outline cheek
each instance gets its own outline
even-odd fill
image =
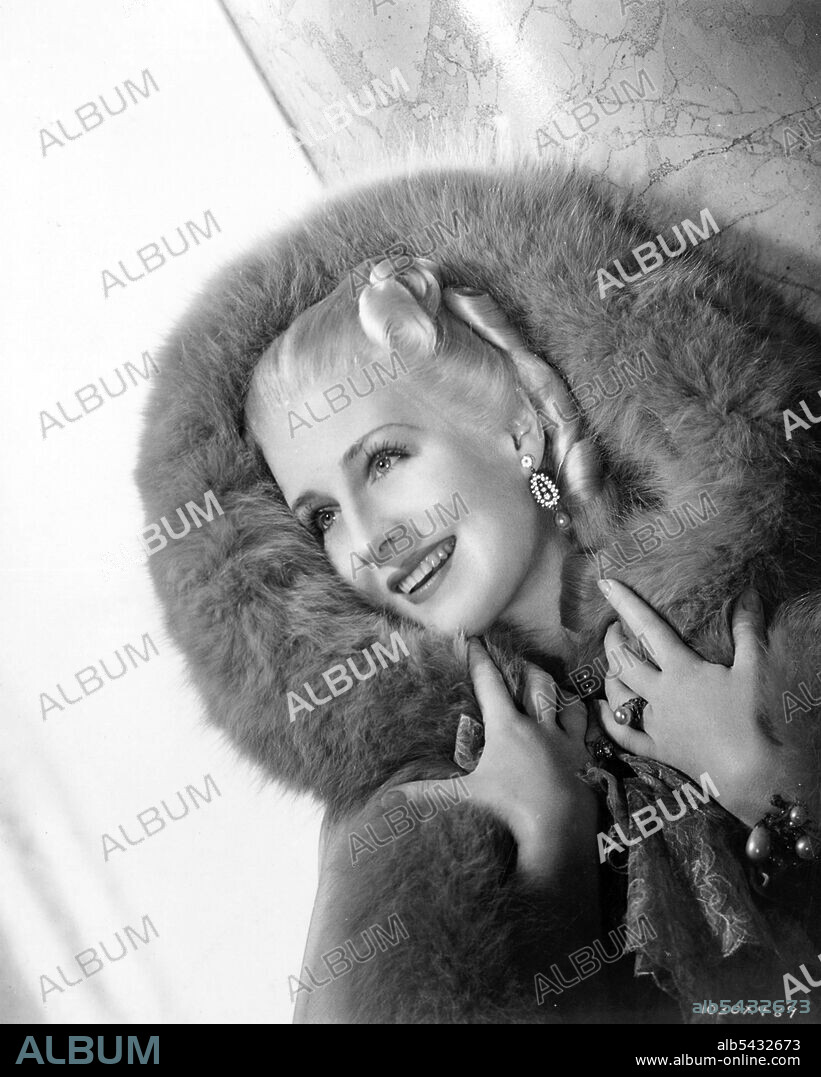
[[[514,547],[529,545],[533,535],[539,530],[539,509],[532,497],[526,476],[515,471],[508,470],[487,476],[485,481],[474,482],[469,494],[465,497],[477,521],[481,519],[488,535],[501,535]]]
[[[383,570],[365,558],[370,556],[367,550],[351,549],[351,539],[340,532],[339,538],[326,542],[325,553],[339,579],[352,588],[364,599],[374,605],[381,605],[384,601],[384,589]]]
[[[521,580],[530,567],[541,536],[537,518],[528,505],[514,507],[508,504],[503,512],[475,518],[462,535],[464,551],[468,556],[473,569],[482,580],[483,586],[487,591],[495,593],[506,590]]]
[[[455,527],[462,549],[462,560],[467,574],[475,573],[477,585],[490,595],[507,597],[507,592],[519,584],[531,566],[544,534],[543,511],[537,506],[531,495],[526,475],[511,468],[486,469],[482,476],[476,470],[461,476],[462,480],[458,488],[468,512],[462,512]]]
[[[326,554],[337,576],[346,583],[366,595],[372,591],[374,579],[376,575],[374,567],[356,551],[352,550],[350,542],[342,538],[340,540],[326,543]]]
[[[512,513],[518,516],[527,516],[529,508],[534,503],[530,494],[527,476],[523,470],[510,466],[501,466],[496,462],[479,461],[476,466],[450,469],[443,465],[439,473],[436,485],[449,500],[457,490],[470,509],[472,514],[489,518],[496,515],[503,519]]]

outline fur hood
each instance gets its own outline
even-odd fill
[[[712,660],[729,658],[728,609],[748,582],[761,589],[771,622],[771,674],[766,683],[770,721],[784,731],[782,692],[821,671],[818,528],[821,512],[821,452],[814,430],[798,430],[786,441],[782,412],[821,389],[821,347],[809,326],[729,260],[723,235],[698,244],[644,274],[630,251],[662,233],[672,248],[671,223],[701,212],[685,206],[679,216],[645,225],[596,180],[533,163],[512,168],[437,168],[393,177],[330,197],[298,223],[279,232],[216,278],[168,338],[152,388],[137,473],[148,525],[166,518],[177,529],[176,510],[212,491],[224,513],[156,551],[149,564],[172,637],[185,654],[210,719],[271,776],[298,791],[311,791],[335,809],[350,809],[388,780],[450,773],[459,712],[478,713],[468,678],[465,641],[450,640],[370,609],[334,574],[321,549],[292,518],[260,456],[243,441],[242,414],[251,371],[269,344],[299,312],[326,296],[352,267],[401,243],[440,262],[446,282],[478,288],[496,297],[533,351],[562,372],[603,454],[606,490],[596,510],[573,515],[578,546],[570,582],[580,664],[591,662],[611,615],[593,583],[600,572],[620,578],[671,620],[686,639]],[[290,721],[287,692],[326,691],[322,673],[352,658],[360,667],[377,640],[392,654],[376,674]],[[519,675],[514,639],[500,636],[498,655],[512,684]],[[634,281],[600,294],[597,271],[605,267],[619,281],[615,259]],[[645,375],[624,379],[625,363]],[[600,400],[588,407],[592,384]]]

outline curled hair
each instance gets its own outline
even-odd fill
[[[579,505],[593,498],[602,489],[598,451],[584,432],[567,389],[555,369],[529,351],[492,296],[474,289],[444,286],[440,268],[430,260],[416,257],[408,267],[396,271],[389,260],[368,260],[349,274],[328,297],[299,315],[288,329],[273,342],[255,371],[247,406],[250,429],[261,409],[271,404],[287,408],[298,389],[339,371],[346,360],[354,374],[369,361],[396,355],[417,365],[434,389],[447,389],[461,373],[460,402],[469,417],[480,423],[495,413],[516,407],[516,393],[526,392],[545,430],[551,470],[568,505]],[[367,281],[357,297],[350,284],[354,279]]]
[[[387,348],[427,356],[433,354],[438,339],[436,318],[442,303],[454,316],[495,349],[509,357],[517,387],[528,395],[546,431],[551,469],[567,502],[579,505],[599,495],[602,484],[599,454],[591,439],[585,436],[569,392],[558,373],[548,364],[527,350],[520,336],[492,297],[475,289],[463,287],[442,287],[438,266],[424,259],[415,259],[410,267],[397,275],[388,261],[375,264],[359,302],[360,320],[369,339]]]
[[[376,264],[371,271],[368,284],[359,297],[359,319],[365,334],[373,343],[383,346],[387,351],[396,350],[404,356],[426,358],[433,354],[440,335],[435,318],[440,310],[442,290],[433,263],[419,259],[398,278],[392,274],[384,275],[384,269],[391,264],[386,262]]]
[[[411,267],[396,273],[388,261],[368,260],[345,277],[330,295],[301,313],[268,348],[254,371],[246,404],[247,428],[252,437],[257,420],[269,407],[288,408],[297,405],[301,389],[349,374],[350,391],[364,396],[353,383],[370,374],[364,368],[374,362],[399,359],[424,378],[432,408],[441,407],[442,423],[452,421],[453,389],[457,388],[461,414],[479,427],[492,416],[516,408],[520,387],[513,368],[501,353],[443,303],[444,290],[438,266],[424,259],[415,259]],[[367,281],[358,296],[351,286],[352,279]],[[409,383],[407,393],[415,391]]]
[[[598,450],[584,431],[563,378],[547,363],[530,352],[495,300],[488,294],[470,288],[444,285],[438,265],[420,257],[398,272],[388,260],[369,260],[353,272],[350,279],[368,277],[358,297],[349,292],[347,276],[327,298],[300,314],[286,331],[272,343],[255,372],[247,408],[251,428],[260,408],[272,402],[281,407],[289,405],[297,387],[316,382],[323,375],[338,374],[344,356],[352,356],[352,370],[359,370],[368,360],[396,355],[417,364],[435,388],[450,386],[462,370],[465,391],[459,395],[463,406],[479,422],[495,411],[515,408],[517,393],[526,393],[545,430],[550,469],[566,502],[573,507],[589,502],[601,491],[602,481]]]
[[[438,265],[419,257],[398,272],[388,260],[370,260],[354,270],[330,295],[302,313],[270,346],[255,370],[246,407],[247,429],[252,439],[256,418],[269,406],[289,407],[298,389],[329,375],[338,376],[343,362],[357,373],[369,360],[399,357],[412,362],[430,390],[425,406],[441,410],[442,423],[450,421],[454,386],[458,387],[459,409],[466,419],[483,424],[493,415],[515,413],[524,392],[535,410],[545,434],[546,455],[564,505],[579,516],[576,523],[589,539],[595,535],[595,521],[605,508],[599,452],[586,434],[567,387],[553,367],[530,351],[491,295],[467,287],[445,286]],[[590,564],[583,552],[564,558],[560,604],[561,620],[566,629],[579,630],[578,614],[590,584]],[[358,297],[351,285],[354,279],[366,281]]]
[[[499,306],[491,296],[469,288],[450,288],[444,292],[444,302],[477,333],[496,347],[508,354],[516,370],[516,376],[534,406],[546,432],[551,468],[564,498],[572,504],[579,505],[591,500],[601,492],[602,480],[599,453],[591,439],[585,436],[569,392],[559,374],[548,364],[526,349],[519,333],[512,327]]]

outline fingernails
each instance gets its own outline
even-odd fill
[[[755,589],[748,587],[740,597],[740,603],[742,608],[750,612],[757,612],[761,605],[761,597]]]
[[[604,596],[609,596],[611,589],[611,584],[609,580],[602,578],[597,581],[597,585]]]

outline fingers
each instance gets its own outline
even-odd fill
[[[649,645],[651,652],[662,670],[674,663],[688,663],[699,657],[685,645],[667,623],[654,612],[652,608],[621,582],[609,579],[602,579],[596,582],[605,598],[637,637],[644,637]]]
[[[491,730],[518,714],[499,671],[483,646],[474,636],[469,639],[469,666],[471,678],[485,727],[486,740]]]
[[[588,731],[588,713],[586,704],[578,697],[568,698],[559,708],[557,719],[557,725],[567,734],[571,737],[585,737]]]
[[[526,667],[526,672],[523,696],[523,702],[526,713],[538,723],[551,725],[555,720],[557,709],[557,687],[555,681],[548,673],[529,661]]]
[[[632,689],[632,694],[649,698],[661,674],[654,666],[640,658],[631,650],[620,625],[615,622],[609,626],[604,638],[604,646],[608,661],[608,675],[619,677],[623,683]]]
[[[605,679],[604,688],[608,704],[614,711],[626,701],[637,694],[617,675],[613,674],[608,674]]]
[[[587,727],[587,709],[583,702],[575,694],[562,691],[549,673],[529,661],[526,666],[526,674],[523,698],[525,712],[532,718],[535,718],[538,724],[546,725],[548,732],[557,728],[572,735],[584,734]]]
[[[647,733],[616,723],[612,708],[605,701],[597,701],[599,712],[599,722],[609,737],[622,749],[633,754],[655,759],[653,740]]]
[[[610,722],[606,729],[609,734],[612,729],[623,732],[620,738],[613,734],[613,739],[623,746],[628,738],[634,746],[640,743],[643,747],[639,754],[647,754],[647,747],[652,744],[653,717],[651,707],[649,703],[645,706],[641,729],[636,729],[629,725],[625,726],[616,721],[614,712],[637,694],[623,680],[616,676],[608,676],[605,680],[605,692],[607,697],[606,716]],[[634,733],[638,733],[643,740],[630,737]],[[650,730],[646,729],[645,722],[650,722]],[[636,746],[627,750],[637,751]]]
[[[762,655],[766,643],[763,608],[759,594],[753,588],[748,588],[741,595],[734,608],[732,622],[732,630],[735,648],[733,668],[751,672],[755,669]]]

